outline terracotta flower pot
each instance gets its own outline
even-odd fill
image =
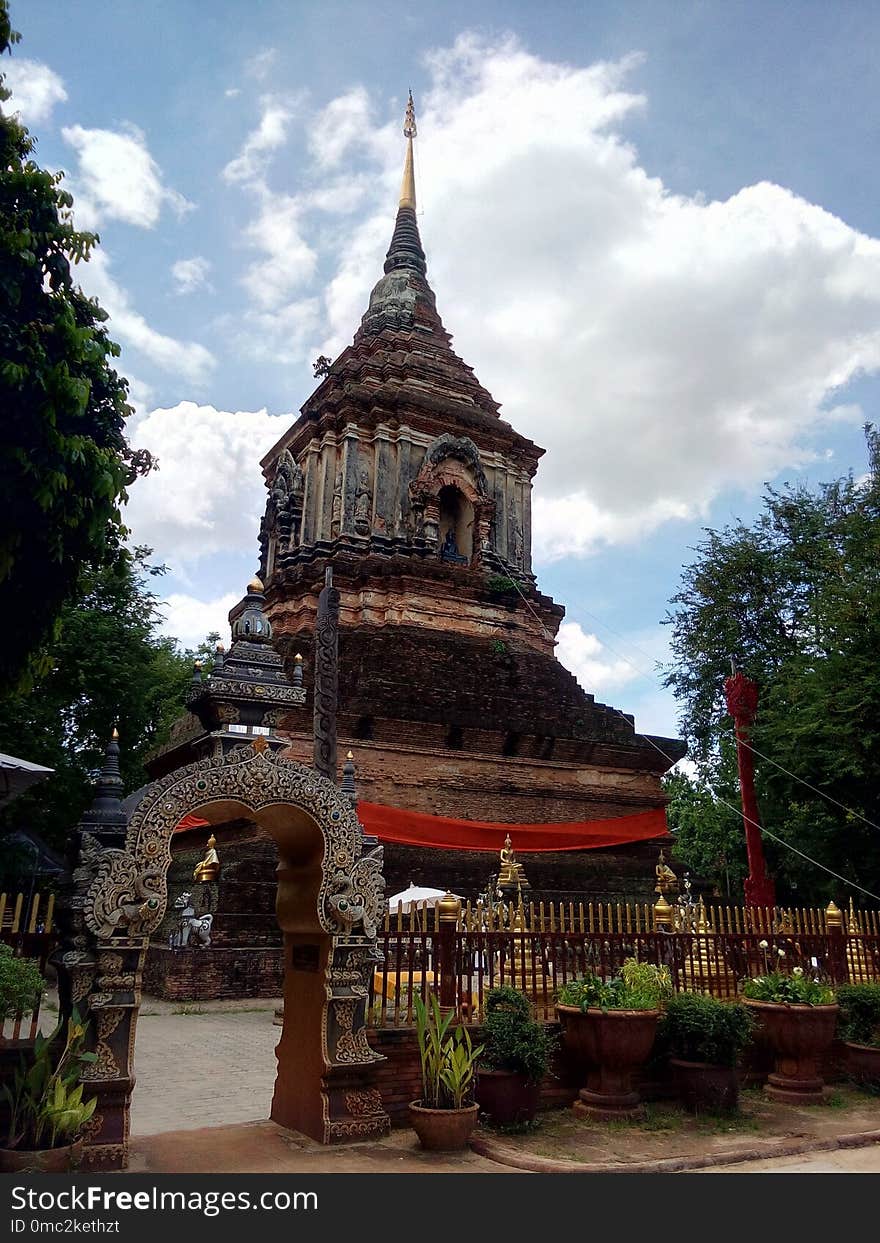
[[[820,1067],[833,1042],[839,1008],[837,1004],[813,1006],[764,1002],[745,998],[744,1002],[750,1009],[758,1023],[760,1036],[772,1050],[775,1058],[774,1070],[768,1076],[765,1093],[771,1100],[792,1105],[806,1105],[823,1103],[823,1083]]]
[[[533,1121],[538,1110],[540,1095],[540,1084],[529,1080],[521,1073],[499,1069],[480,1069],[477,1078],[476,1096],[480,1111],[484,1112],[495,1126],[515,1126]]]
[[[78,1169],[82,1159],[83,1140],[77,1140],[72,1144],[51,1149],[25,1150],[0,1148],[0,1173],[65,1173]]]
[[[846,1051],[846,1068],[849,1075],[858,1082],[874,1085],[880,1085],[880,1047],[876,1046],[863,1045],[851,1042],[844,1042],[844,1047]]]
[[[478,1104],[460,1109],[435,1109],[423,1107],[419,1102],[412,1102],[409,1106],[410,1122],[418,1137],[423,1148],[433,1151],[452,1151],[464,1148],[477,1123],[478,1113]]]
[[[682,1103],[688,1112],[694,1114],[705,1112],[731,1112],[736,1109],[738,1102],[738,1076],[735,1067],[688,1061],[670,1057],[669,1061]]]
[[[590,1009],[583,1011],[576,1007],[556,1005],[565,1044],[588,1070],[586,1087],[581,1089],[573,1108],[579,1115],[602,1119],[616,1119],[636,1116],[641,1110],[640,1098],[632,1085],[633,1074],[651,1055],[660,1010],[612,1010]]]

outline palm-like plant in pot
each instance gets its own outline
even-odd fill
[[[821,1103],[823,1099],[822,1061],[832,1047],[839,1009],[833,990],[817,977],[806,973],[802,967],[795,966],[790,975],[776,971],[746,980],[743,985],[744,1002],[752,1012],[757,1024],[757,1038],[763,1040],[773,1053],[775,1060],[774,1070],[768,1077],[765,1092],[769,1098],[785,1104],[804,1105]]]
[[[423,1147],[433,1150],[452,1150],[464,1147],[477,1122],[478,1108],[473,1099],[476,1068],[483,1046],[473,1046],[469,1032],[465,1026],[452,1026],[455,1015],[451,1010],[444,1015],[435,994],[431,992],[427,1005],[419,995],[414,998],[417,1035],[421,1065],[422,1099],[409,1105],[410,1121]]]
[[[85,1065],[96,1060],[95,1054],[82,1051],[86,1029],[74,1011],[64,1032],[59,1031],[48,1037],[37,1036],[31,1058],[24,1056],[11,1084],[3,1085],[3,1096],[8,1107],[9,1121],[6,1147],[0,1149],[0,1169],[4,1172],[64,1172],[78,1165],[82,1147],[82,1132],[94,1113],[97,1098],[83,1099],[83,1088],[79,1080]]]
[[[702,994],[684,993],[670,999],[660,1025],[660,1036],[670,1053],[669,1060],[682,1101],[689,1112],[728,1112],[736,1109],[738,1101],[737,1059],[750,1040],[754,1024],[750,1011],[743,1004],[721,1001]]]
[[[587,1084],[580,1091],[573,1110],[583,1116],[610,1119],[635,1116],[640,1110],[640,1098],[633,1086],[633,1075],[650,1057],[662,1004],[673,992],[668,968],[626,959],[618,975],[607,982],[591,973],[564,985],[558,994],[557,1007],[564,1043],[586,1070]]]
[[[840,986],[837,997],[840,1008],[839,1034],[845,1045],[847,1070],[852,1077],[862,1083],[875,1088],[880,1087],[880,984],[862,984]]]
[[[548,1071],[554,1040],[543,1025],[533,1020],[531,1003],[522,992],[507,986],[490,989],[486,999],[485,1045],[477,1077],[477,1098],[480,1109],[497,1126],[512,1126],[532,1122],[537,1112],[541,1080]]]

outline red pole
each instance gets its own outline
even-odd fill
[[[727,708],[735,724],[738,767],[749,870],[744,886],[745,900],[748,905],[773,907],[775,903],[775,886],[766,869],[760,830],[760,820],[755,790],[753,754],[749,744],[748,730],[754,719],[758,701],[757,684],[740,671],[735,671],[725,682]]]

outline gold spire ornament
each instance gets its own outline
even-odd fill
[[[406,207],[415,210],[416,206],[416,198],[413,157],[413,139],[417,133],[413,96],[410,89],[406,111],[403,132],[407,140],[407,144],[404,168],[399,203],[400,208]]]
[[[220,863],[216,848],[216,839],[212,832],[207,843],[207,852],[204,858],[196,866],[193,872],[194,881],[205,883],[217,880],[220,872]]]

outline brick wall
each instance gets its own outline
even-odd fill
[[[184,1001],[247,998],[276,998],[283,994],[283,951],[281,947],[215,947],[172,950],[162,945],[151,945],[148,951],[144,973],[144,992],[167,1000]]]

